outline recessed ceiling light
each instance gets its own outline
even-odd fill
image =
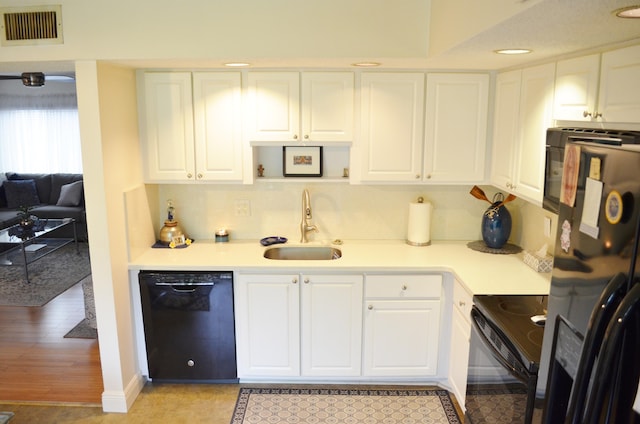
[[[493,51],[498,54],[513,55],[526,54],[531,53],[531,49],[501,49]]]
[[[634,6],[629,6],[614,10],[613,13],[617,16],[621,18],[640,18],[640,5],[632,5]]]
[[[353,63],[352,66],[361,67],[376,67],[381,65],[381,63],[377,62],[360,62],[356,63]]]
[[[225,63],[224,66],[231,67],[246,67],[251,65],[249,63],[241,62],[228,62],[230,63]]]

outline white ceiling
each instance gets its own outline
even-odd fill
[[[513,16],[461,41],[456,45],[448,47],[443,53],[428,57],[401,57],[331,58],[325,57],[301,58],[248,58],[254,67],[344,67],[358,60],[379,61],[387,68],[457,69],[502,69],[550,60],[563,56],[607,49],[621,45],[640,43],[640,19],[619,19],[611,13],[615,9],[633,4],[640,4],[640,0],[540,0]],[[24,71],[41,71],[51,74],[73,73],[73,61],[14,63],[0,63],[0,71],[4,74],[19,74]],[[128,60],[119,62],[133,67],[194,68],[218,67],[226,59],[218,57],[209,61],[142,61]],[[516,56],[496,55],[493,50],[511,47],[533,49],[531,54]],[[523,2],[527,0],[511,0],[515,2]],[[436,15],[430,19],[439,19]]]
[[[459,68],[501,69],[535,61],[541,61],[576,52],[603,49],[619,43],[640,42],[640,19],[620,19],[611,12],[625,6],[640,4],[640,0],[543,0],[520,13],[485,31],[470,38],[440,55],[429,59],[430,65]],[[525,48],[533,50],[531,54],[516,56],[497,55],[492,52],[501,48]]]

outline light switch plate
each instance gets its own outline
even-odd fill
[[[551,236],[551,218],[545,216],[544,219],[544,236],[548,238],[552,237]]]

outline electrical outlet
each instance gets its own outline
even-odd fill
[[[240,217],[246,217],[251,216],[251,204],[250,200],[243,199],[239,199],[235,201],[235,216]]]

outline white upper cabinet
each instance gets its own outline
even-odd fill
[[[199,73],[193,73],[193,82],[195,142],[196,176],[197,180],[242,181],[242,170],[243,154],[241,134],[241,77],[239,73]]]
[[[201,73],[177,72],[148,72],[143,74],[143,92],[140,103],[143,111],[141,119],[141,133],[145,178],[146,182],[230,181],[242,181],[241,104],[241,78],[238,72]]]
[[[141,119],[141,137],[143,156],[145,180],[149,182],[160,181],[184,181],[193,180],[195,169],[193,115],[191,77],[190,72],[162,72],[160,73],[145,73],[143,77],[144,91],[140,100],[140,104],[143,111]]]
[[[361,173],[360,178],[363,182],[393,182],[422,181],[422,157],[424,106],[424,73],[361,73],[361,131],[359,144]]]
[[[281,144],[330,143],[350,143],[353,138],[353,120],[354,92],[353,73],[346,72],[259,72],[248,72],[248,139],[253,142],[276,142]]]
[[[555,64],[547,64],[523,70],[520,103],[519,132],[518,137],[520,141],[514,177],[513,192],[532,201],[541,206],[544,191],[544,175],[546,152],[546,131],[552,124],[552,114]]]
[[[582,57],[559,61],[556,68],[556,82],[554,98],[554,119],[558,120],[579,121],[590,121],[595,117],[600,63],[600,55],[591,55]]]
[[[598,111],[601,115],[600,119],[604,122],[629,123],[640,123],[640,45],[609,52],[602,54],[600,85],[598,105]]]
[[[546,64],[530,68],[499,74],[496,81],[496,96],[494,120],[494,137],[493,144],[491,181],[495,185],[541,206],[543,194],[546,130],[552,123],[552,113],[555,64]]]
[[[640,123],[640,46],[634,46],[607,52],[597,56],[597,54],[560,61],[557,63],[556,84],[554,99],[554,119],[560,120],[614,123]]]
[[[424,181],[436,183],[475,183],[484,181],[487,122],[489,75],[485,74],[435,74],[427,74],[426,95],[425,142],[424,155]]]
[[[496,78],[496,88],[492,150],[491,179],[492,183],[498,187],[510,189],[512,184],[516,157],[518,138],[518,121],[520,102],[520,91],[522,71],[518,70],[498,74]]]

